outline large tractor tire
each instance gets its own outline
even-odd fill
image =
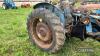
[[[4,4],[3,2],[2,7],[4,10],[8,9],[5,3]]]
[[[35,9],[34,12],[31,13],[28,17],[27,23],[27,27],[29,35],[30,38],[32,42],[36,44],[39,48],[45,51],[47,51],[51,53],[54,53],[61,49],[61,48],[64,44],[65,40],[65,34],[63,25],[62,25],[59,17],[58,17],[53,13],[46,9],[42,8],[37,8],[39,9]]]

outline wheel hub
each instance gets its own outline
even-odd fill
[[[49,25],[47,25],[44,23],[39,22],[36,27],[36,32],[39,39],[44,42],[49,41],[51,38],[51,32],[48,26]]]

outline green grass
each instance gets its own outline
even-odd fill
[[[89,38],[84,41],[81,41],[81,40],[77,38],[73,38],[69,40],[66,40],[64,47],[57,53],[55,54],[49,54],[46,52],[42,51],[30,42],[29,39],[26,28],[27,16],[31,11],[33,9],[29,8],[23,9],[24,8],[19,8],[16,10],[17,9],[13,10],[12,9],[8,10],[3,10],[1,7],[0,9],[0,56],[100,56],[100,43],[94,40]],[[84,52],[83,53],[77,52],[78,50],[76,49],[81,47],[86,48],[93,48],[93,52],[92,53],[88,53]]]

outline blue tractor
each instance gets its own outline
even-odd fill
[[[40,3],[36,4],[33,8],[35,9],[29,14],[27,21],[27,26],[29,37],[33,43],[34,43],[40,48],[43,50],[53,53],[54,53],[61,49],[62,46],[64,45],[65,39],[68,39],[74,36],[79,37],[82,41],[86,39],[89,36],[93,37],[92,38],[97,40],[100,41],[100,10],[98,9],[94,9],[89,11],[83,10],[78,10],[74,9],[73,5],[76,4],[68,1],[62,0],[60,0],[60,1],[57,5],[53,5],[51,1],[51,3]],[[81,7],[85,5],[87,5],[83,3]],[[96,3],[97,5],[99,4],[97,3]],[[89,0],[88,2],[90,2]]]
[[[9,8],[13,9],[17,9],[17,8],[14,2],[12,1],[14,0],[4,0],[4,3],[2,4],[2,8],[6,10],[7,9],[11,9]]]

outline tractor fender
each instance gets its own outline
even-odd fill
[[[60,20],[64,27],[65,23],[65,20],[64,15],[62,10],[53,5],[49,3],[39,3],[37,4],[33,7],[33,9],[42,8],[48,9],[50,11],[60,18]]]

